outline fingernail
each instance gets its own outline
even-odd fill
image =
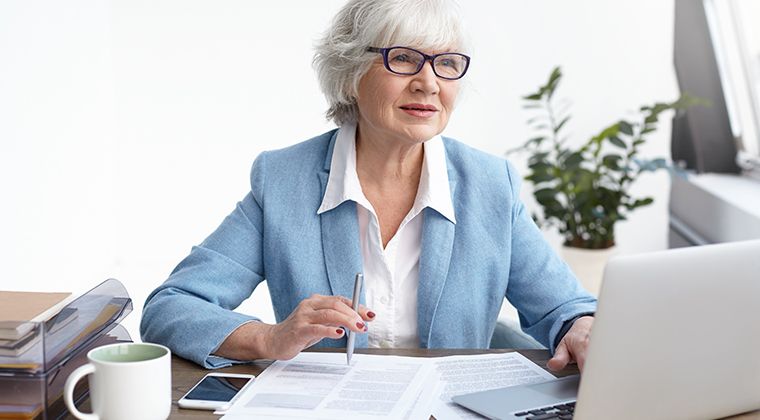
[[[369,329],[365,326],[363,330],[365,332],[369,331],[367,330]]]
[[[376,316],[374,312],[370,311],[369,312],[368,310],[367,315],[370,318],[374,318]]]
[[[357,328],[361,329],[365,328],[365,324],[362,322],[356,322],[356,324]]]
[[[338,335],[342,335],[343,334],[343,330],[341,329],[336,329],[336,331]]]

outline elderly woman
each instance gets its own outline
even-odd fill
[[[290,359],[309,346],[345,347],[345,328],[358,333],[356,347],[488,348],[504,296],[519,310],[522,329],[555,352],[548,366],[557,370],[573,360],[582,365],[597,301],[580,287],[574,276],[547,244],[518,198],[519,175],[506,161],[441,136],[455,107],[460,85],[470,63],[459,22],[451,4],[442,0],[352,0],[342,8],[317,48],[314,63],[329,104],[327,114],[340,128],[284,149],[260,154],[252,165],[251,190],[215,231],[183,260],[166,281],[148,297],[140,329],[144,340],[166,344],[177,354],[211,369],[251,359]],[[254,317],[232,311],[263,281],[267,280],[278,323],[270,326]],[[356,272],[365,274],[365,291],[360,309],[355,312],[346,296],[351,296]]]

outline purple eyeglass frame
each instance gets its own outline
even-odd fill
[[[470,57],[464,54],[452,52],[440,53],[441,54],[428,55],[422,52],[412,48],[400,46],[387,47],[389,48],[368,47],[366,51],[371,52],[380,53],[383,58],[384,67],[392,73],[400,75],[414,75],[419,73],[424,66],[425,62],[430,62],[432,70],[437,77],[447,80],[457,80],[462,78],[466,73],[470,64]],[[424,57],[424,60],[420,62],[416,71],[412,73],[403,73],[392,70],[388,62],[388,54],[390,50],[400,48],[401,48],[419,53]],[[438,57],[445,55],[457,55],[465,58],[465,67],[462,72],[458,77],[449,77],[443,76],[438,73],[433,65],[433,60]]]

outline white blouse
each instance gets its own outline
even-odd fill
[[[361,188],[356,169],[356,125],[348,124],[339,128],[331,162],[331,167],[326,189],[318,214],[331,210],[347,200],[356,201],[363,264],[364,286],[366,304],[376,315],[375,320],[368,324],[368,339],[370,347],[400,348],[419,348],[417,313],[417,294],[419,279],[419,265],[424,208],[429,207],[437,211],[452,222],[456,224],[450,192],[444,146],[440,135],[424,142],[424,160],[416,198],[412,208],[403,220],[394,236],[383,250],[381,235],[377,215]]]

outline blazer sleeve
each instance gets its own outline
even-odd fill
[[[550,349],[553,355],[556,338],[565,322],[583,314],[596,312],[596,299],[584,290],[565,262],[553,251],[528,213],[519,197],[520,178],[515,169],[507,161],[507,170],[511,187],[512,210],[511,215],[511,262],[506,297],[518,311],[522,329]]]
[[[262,194],[265,178],[264,164],[265,158],[264,152],[255,160],[251,173],[251,190],[213,233],[198,246],[193,247],[189,255],[179,263],[165,282],[149,295],[144,306],[140,328],[142,340],[164,344],[176,354],[193,361],[207,368],[217,368],[230,365],[236,361],[212,355],[229,335],[242,324],[259,319],[232,311],[249,297],[257,285],[265,279],[262,250],[263,237]]]

